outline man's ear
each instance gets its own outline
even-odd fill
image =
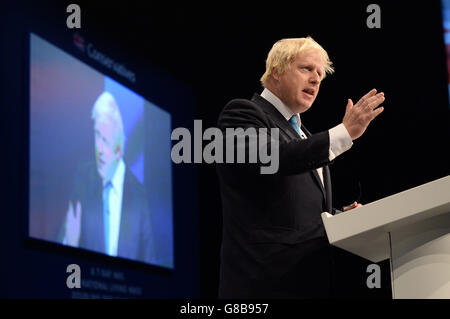
[[[280,78],[282,74],[278,68],[274,66],[273,68],[272,66],[272,70],[271,74],[274,80],[279,81]]]
[[[117,145],[114,150],[115,155],[116,154],[120,153],[121,157],[122,156],[121,147],[120,145]]]

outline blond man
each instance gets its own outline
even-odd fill
[[[279,168],[275,175],[261,175],[249,165],[220,164],[217,169],[222,199],[223,221],[219,297],[226,298],[327,298],[332,296],[333,262],[331,251],[320,216],[323,211],[336,212],[332,205],[331,181],[328,164],[352,147],[353,141],[363,134],[371,121],[384,110],[380,105],[385,99],[384,94],[371,90],[355,104],[349,98],[341,124],[326,131],[311,134],[302,123],[301,115],[311,107],[317,96],[323,79],[334,71],[327,53],[315,40],[308,38],[282,39],[275,43],[269,53],[266,62],[266,70],[260,80],[264,88],[261,94],[255,94],[251,100],[236,99],[229,102],[219,116],[218,125],[225,133],[227,128],[256,128],[279,129]],[[362,205],[356,202],[342,210],[352,209]]]
[[[114,256],[151,263],[157,263],[156,249],[152,217],[149,207],[145,188],[127,166],[124,160],[125,136],[123,122],[119,107],[114,97],[110,92],[104,91],[99,95],[94,104],[91,116],[94,125],[93,129],[95,145],[95,162],[80,163],[76,175],[73,189],[66,214],[66,218],[61,232],[64,236],[62,240],[63,244],[103,253]]]

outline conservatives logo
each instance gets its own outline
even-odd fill
[[[84,53],[85,51],[85,42],[83,37],[77,32],[75,34],[74,32],[73,41],[74,45],[81,51]]]
[[[136,76],[134,72],[126,68],[125,65],[121,64],[109,57],[105,54],[96,49],[92,43],[87,43],[80,33],[76,32],[73,36],[73,42],[76,47],[82,52],[87,53],[88,57],[94,60],[102,65],[107,68],[114,71],[114,72],[130,81],[130,82],[135,83],[136,81]]]

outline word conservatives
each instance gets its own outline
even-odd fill
[[[218,128],[211,127],[202,132],[202,120],[194,120],[194,145],[193,152],[194,154],[193,163],[204,163],[250,164],[259,165],[261,174],[275,174],[279,168],[279,128],[271,128],[269,132],[267,128],[258,128],[250,127],[245,129],[241,128],[226,128],[224,133]],[[179,127],[173,130],[170,139],[178,141],[172,148],[171,155],[172,161],[177,164],[182,163],[192,163],[191,150],[192,140],[190,131],[186,128]],[[211,141],[206,145],[203,149],[203,141]]]
[[[133,83],[137,82],[136,81],[136,77],[135,73],[129,70],[123,65],[118,63],[101,52],[93,47],[93,44],[89,43],[87,46],[87,53],[90,58],[95,60],[109,69],[113,70],[118,74],[124,77]]]

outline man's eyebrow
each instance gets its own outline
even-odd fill
[[[311,62],[300,61],[299,63],[306,66],[315,66],[315,63]]]
[[[299,66],[304,67],[314,68],[317,66],[313,63],[309,62],[299,61]],[[321,67],[317,67],[317,70],[320,75],[322,75],[324,72],[324,70],[323,66],[319,66]]]

